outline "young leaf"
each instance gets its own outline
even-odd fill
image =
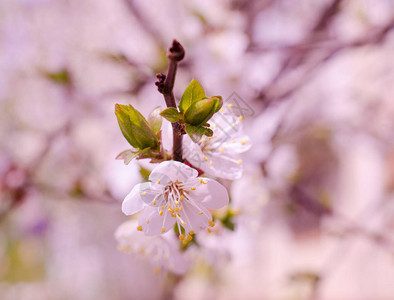
[[[208,121],[213,115],[221,106],[220,102],[220,98],[216,97],[209,97],[211,98],[206,98],[195,101],[192,103],[185,113],[185,123],[195,126],[200,126]]]
[[[206,128],[195,126],[190,125],[186,125],[186,131],[190,137],[193,141],[193,142],[197,143],[205,133]]]
[[[133,152],[131,149],[127,149],[118,154],[116,158],[118,160],[124,160],[124,164],[128,165],[133,159],[139,155],[139,152],[137,151]]]
[[[204,90],[197,80],[193,79],[188,86],[184,92],[184,93],[179,104],[179,108],[182,113],[186,111],[188,109],[192,102],[199,100],[205,97],[205,93]]]
[[[162,110],[160,106],[156,106],[151,112],[148,117],[148,122],[150,126],[156,134],[161,128],[162,124],[162,118],[160,115],[160,113]]]
[[[213,130],[212,130],[209,128],[203,127],[204,131],[204,136],[205,134],[208,138],[209,137],[213,136]]]
[[[128,107],[129,106],[116,104],[115,107],[115,112],[119,125],[120,128],[123,135],[129,143],[129,144],[135,148],[139,148],[139,144],[135,137],[134,136],[131,129],[132,125],[129,115],[129,111]]]
[[[135,148],[142,149],[149,148],[156,149],[159,147],[159,143],[158,139],[146,120],[133,106],[115,104],[115,113],[117,117],[120,128],[124,136],[129,143]]]
[[[167,119],[167,120],[171,122],[175,122],[181,119],[182,119],[182,114],[178,112],[178,110],[177,109],[173,107],[168,107],[170,108],[167,108],[160,113],[161,116]]]
[[[221,96],[213,96],[212,98],[216,99],[214,98],[218,99],[217,100],[215,108],[215,113],[216,113],[221,109],[223,105],[223,101]]]

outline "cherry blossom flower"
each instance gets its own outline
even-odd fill
[[[188,269],[190,265],[190,262],[185,253],[180,250],[176,239],[173,233],[168,233],[164,235],[148,237],[136,229],[137,221],[135,220],[131,220],[125,222],[118,227],[115,233],[115,236],[118,242],[118,249],[128,254],[131,254],[137,257],[144,257],[148,259],[152,265],[156,267],[155,272],[164,271],[169,271],[178,274],[184,274]]]
[[[209,210],[218,209],[227,204],[229,200],[228,194],[226,188],[213,179],[197,177],[199,173],[194,169],[182,163],[175,161],[165,161],[156,166],[151,173],[149,177],[150,182],[141,183],[136,185],[123,201],[122,210],[126,215],[131,215],[142,210],[140,215],[137,229],[150,236],[167,232],[177,224],[181,240],[190,241],[193,234],[210,227],[214,226],[211,214]]]
[[[229,104],[215,114],[209,122],[214,133],[212,137],[203,137],[198,143],[194,143],[189,137],[185,137],[185,141],[186,145],[184,154],[189,162],[209,175],[232,180],[242,177],[242,160],[235,156],[246,151],[251,147],[250,138],[243,133],[242,126],[243,115],[237,116],[232,109],[233,105]]]

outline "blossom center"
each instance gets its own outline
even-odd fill
[[[188,193],[184,189],[183,185],[177,181],[175,182],[171,182],[166,186],[164,188],[164,202],[159,213],[161,215],[163,214],[163,210],[166,209],[170,213],[171,217],[177,218],[181,223],[184,227],[186,224],[181,217],[179,213],[183,210],[181,202],[185,199],[185,193]]]

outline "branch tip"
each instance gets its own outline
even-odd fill
[[[169,59],[174,60],[178,62],[182,60],[183,59],[185,55],[185,51],[183,47],[177,40],[173,40],[172,46],[169,49],[168,53],[168,57]]]

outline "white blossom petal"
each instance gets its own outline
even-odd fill
[[[177,274],[183,274],[190,268],[190,260],[179,248],[179,244],[173,232],[158,236],[147,236],[143,233],[137,230],[137,224],[136,220],[130,220],[120,225],[116,231],[115,236],[118,242],[118,249],[127,253],[137,256],[143,256],[147,257],[151,264],[164,271],[170,271]]]
[[[142,212],[139,218],[138,224],[142,227],[142,229],[146,235],[150,236],[154,235],[158,235],[166,232],[173,228],[176,220],[166,209],[161,216],[157,207],[146,206]]]
[[[242,160],[239,159],[235,159],[229,155],[222,154],[217,156],[216,154],[208,157],[208,161],[204,162],[202,166],[202,170],[203,170],[208,174],[212,176],[218,177],[231,180],[239,179],[242,175],[243,168],[242,165]]]
[[[151,189],[151,184],[150,182],[146,182],[144,183],[138,184],[134,186],[130,193],[126,196],[122,204],[122,212],[127,215],[131,215],[136,213],[143,209],[144,205],[144,202],[149,201],[153,201],[153,200],[157,193],[153,193]]]
[[[227,141],[221,144],[218,144],[217,147],[219,152],[231,153],[232,154],[241,153],[245,152],[250,149],[252,145],[250,139],[247,135],[243,135],[238,137],[237,137]]]
[[[200,203],[205,207],[209,209],[218,209],[228,204],[229,200],[227,189],[223,185],[216,181],[212,179],[208,178],[201,178],[199,185],[195,189],[189,192],[190,197],[198,203]]]
[[[202,211],[194,206],[189,202],[185,202],[183,205],[183,209],[181,213],[181,217],[185,222],[187,224],[182,226],[185,228],[186,234],[190,232],[192,230],[196,233],[197,233],[205,229],[209,226],[208,220],[212,220],[212,217],[210,213],[204,209],[203,208],[204,213],[201,213]],[[191,201],[195,201],[192,198]]]
[[[156,182],[160,181],[160,184],[166,184],[169,182],[177,182],[175,181],[184,182],[190,178],[194,178],[198,176],[198,172],[194,169],[180,162],[176,161],[166,161],[161,163],[153,169],[149,177],[152,182]]]

